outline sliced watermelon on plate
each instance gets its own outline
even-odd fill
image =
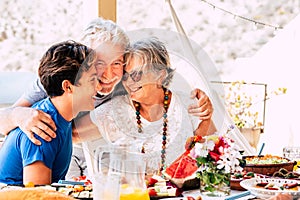
[[[197,163],[195,159],[194,159],[189,156],[189,151],[186,151],[179,157],[169,166],[168,166],[164,172],[165,177],[167,178],[175,184],[180,188],[183,186],[185,181],[196,178],[195,177],[195,174],[198,169]]]

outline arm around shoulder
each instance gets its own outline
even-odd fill
[[[18,118],[23,116],[21,115],[27,112],[22,113],[21,111],[27,109],[25,108],[31,106],[31,103],[28,101],[22,98],[21,98],[16,102],[15,102],[13,106],[0,109],[0,133],[4,135],[6,135],[12,130],[19,126],[18,122]]]
[[[18,127],[29,137],[32,142],[38,145],[42,143],[34,137],[34,133],[38,135],[47,141],[49,141],[56,136],[55,132],[56,126],[50,115],[40,110],[35,109],[30,107],[32,103],[22,98],[21,98],[11,107],[4,108],[0,110],[0,133],[7,135],[12,130]]]

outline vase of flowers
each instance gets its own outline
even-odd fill
[[[246,163],[242,158],[241,153],[238,148],[235,144],[233,140],[228,137],[228,131],[230,131],[234,128],[232,127],[223,135],[216,134],[212,135],[203,137],[199,136],[193,137],[190,147],[190,154],[192,158],[196,159],[199,168],[197,172],[197,176],[200,180],[200,192],[205,195],[210,196],[218,196],[216,197],[226,196],[230,194],[230,179],[231,173],[240,172],[243,170],[242,166]]]
[[[200,193],[209,196],[213,196],[220,197],[229,195],[231,190],[230,187],[230,173],[226,173],[225,170],[221,170],[219,169],[214,165],[207,163],[201,165],[201,168],[198,176],[200,180]]]

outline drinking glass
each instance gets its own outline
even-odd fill
[[[289,147],[284,147],[283,150],[283,157],[290,159],[292,161],[296,161],[297,163],[294,167],[294,169],[293,170],[298,172],[300,171],[299,166],[300,168],[300,147],[296,146],[287,146]]]

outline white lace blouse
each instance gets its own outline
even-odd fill
[[[106,141],[110,143],[120,144],[122,143],[135,145],[139,148],[144,147],[147,161],[147,168],[158,169],[161,157],[163,117],[159,121],[149,122],[141,116],[143,133],[138,132],[135,109],[127,95],[123,96],[118,96],[98,107],[90,114],[92,121],[97,125],[99,130]],[[196,129],[201,121],[199,118],[189,115],[187,109],[188,105],[195,103],[188,95],[178,94],[173,93],[167,115],[168,123],[166,151],[166,163],[167,165],[171,163],[184,152],[184,148],[187,137],[193,136],[193,133]]]

